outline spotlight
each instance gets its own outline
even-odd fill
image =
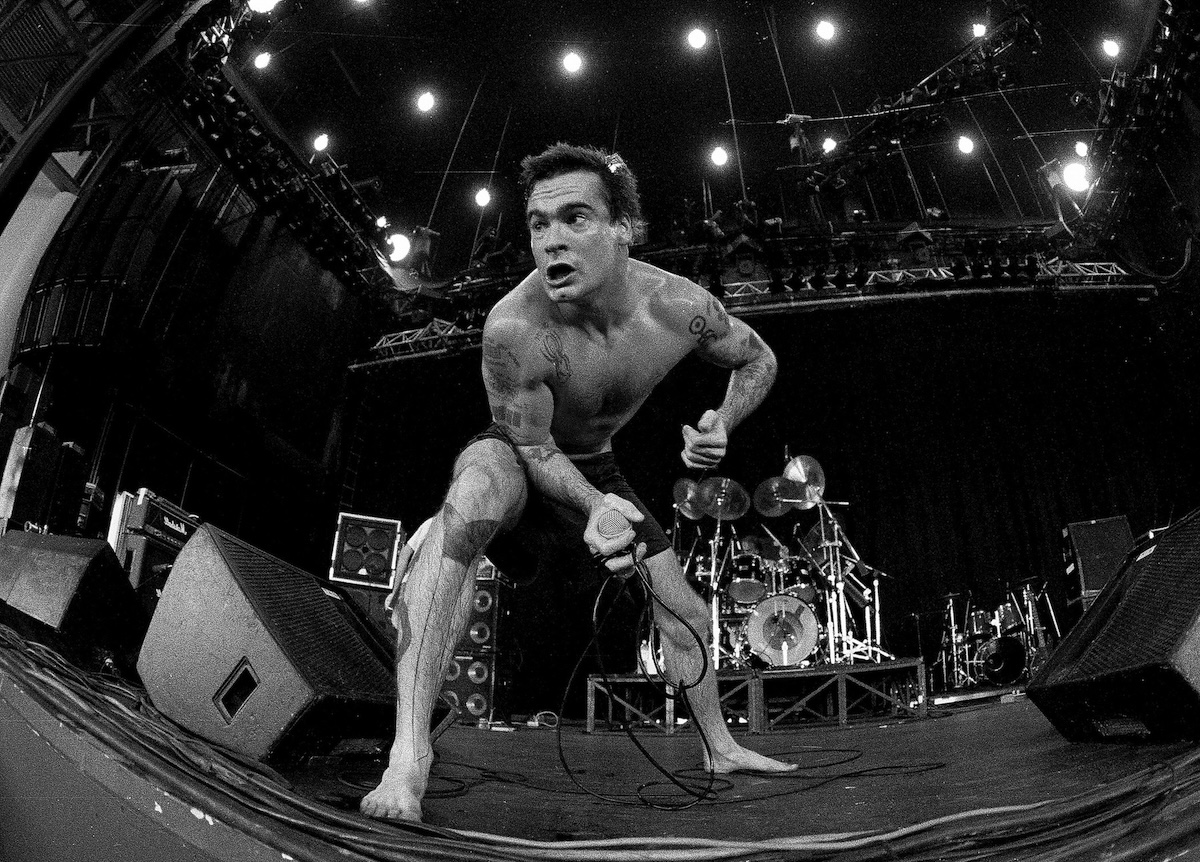
[[[271,53],[264,51],[256,55],[254,62],[255,67],[259,69],[264,69],[269,65],[271,58]]]
[[[581,56],[572,50],[563,57],[562,62],[564,69],[571,74],[576,74],[581,70],[583,63]]]
[[[250,11],[257,13],[268,13],[272,11],[280,0],[249,0],[248,5]]]
[[[313,141],[313,147],[318,153],[323,151],[329,146],[329,136],[324,133],[320,133]]]
[[[974,146],[974,142],[970,137],[963,135],[958,138],[957,145],[959,150],[964,154],[969,154],[973,152]]]
[[[391,234],[387,239],[387,243],[391,246],[392,250],[389,254],[389,259],[393,262],[399,262],[404,260],[408,255],[411,247],[411,243],[408,237],[399,233]]]
[[[823,40],[828,41],[832,40],[835,34],[835,28],[833,24],[826,20],[821,20],[816,27],[816,34]]]
[[[1062,176],[1063,181],[1071,191],[1079,192],[1086,191],[1090,185],[1086,173],[1086,168],[1081,162],[1073,162],[1068,164],[1063,168]]]
[[[1105,39],[1102,44],[1103,51],[1109,58],[1116,58],[1120,52],[1120,47],[1119,43],[1112,39]]]
[[[979,23],[975,23],[972,27],[972,33],[975,38],[980,38],[986,35],[987,29],[985,24]]]
[[[691,48],[698,50],[703,48],[707,42],[707,35],[704,30],[698,28],[694,28],[687,34],[687,41]]]
[[[435,105],[435,97],[431,92],[427,91],[419,96],[417,100],[417,107],[422,112],[429,112]]]
[[[480,207],[486,207],[490,202],[491,198],[489,190],[486,188],[480,188],[475,195],[475,202]]]
[[[386,217],[382,215],[376,218],[375,223],[377,227],[382,229],[388,227],[388,221]]]
[[[728,161],[729,157],[728,153],[723,147],[717,146],[711,152],[710,157],[714,165],[720,167],[725,165]]]
[[[1085,142],[1077,141],[1074,148],[1077,155],[1081,158],[1086,158],[1089,150],[1088,146]]]
[[[822,147],[823,151],[827,154],[832,152],[837,146],[837,141],[830,137],[828,137],[823,140]]]

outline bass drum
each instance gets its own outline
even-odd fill
[[[993,639],[983,644],[979,649],[977,657],[981,664],[983,674],[994,685],[1010,685],[1020,679],[1026,668],[1026,650],[1020,639],[1005,636]]]
[[[799,665],[813,653],[817,646],[820,636],[818,620],[811,606],[792,595],[783,594],[765,598],[755,606],[743,626],[743,633],[751,653],[774,667],[786,667]]]

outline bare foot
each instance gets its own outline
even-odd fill
[[[402,820],[419,822],[422,818],[421,799],[422,793],[410,782],[403,779],[389,769],[383,774],[379,786],[365,796],[360,803],[360,811],[365,815],[373,818]]]
[[[774,774],[793,772],[798,769],[798,764],[787,763],[759,754],[740,745],[726,752],[715,752],[711,762],[713,772],[720,774],[743,772]],[[710,762],[706,754],[706,765]]]

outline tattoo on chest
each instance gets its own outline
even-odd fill
[[[542,347],[542,355],[553,364],[555,376],[558,381],[563,382],[570,380],[572,373],[569,357],[565,353],[560,335],[552,330],[548,330],[543,334]]]

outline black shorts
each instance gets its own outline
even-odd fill
[[[512,529],[499,535],[489,544],[486,554],[501,572],[518,584],[529,583],[544,573],[551,576],[571,575],[581,570],[601,571],[599,564],[593,561],[583,538],[588,516],[577,509],[547,497],[528,482],[528,498],[522,517]],[[659,524],[623,477],[612,453],[608,452],[572,461],[585,479],[602,493],[613,493],[633,503],[644,516],[643,521],[634,525],[635,543],[646,543],[646,559],[672,547],[671,542]],[[511,446],[520,459],[520,454],[514,442],[503,427],[494,423],[467,444],[486,439],[502,440]]]

